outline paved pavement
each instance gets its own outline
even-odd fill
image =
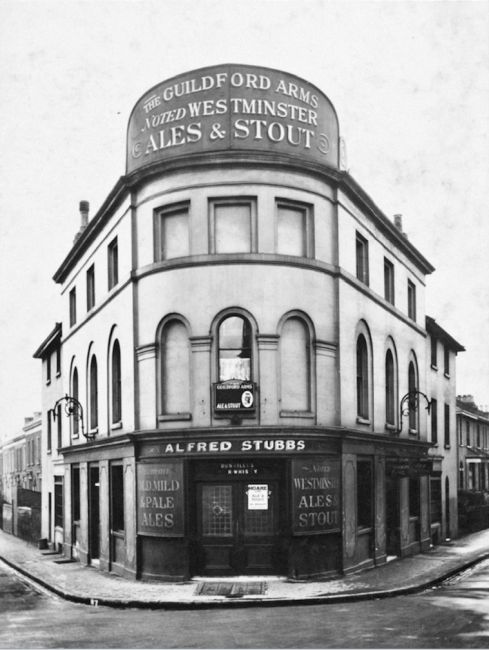
[[[326,603],[385,597],[413,592],[433,585],[489,556],[489,528],[437,546],[427,552],[402,559],[394,559],[383,566],[351,575],[320,581],[293,581],[281,576],[246,576],[223,579],[197,577],[182,583],[163,583],[132,581],[66,560],[60,555],[47,552],[0,530],[0,560],[34,581],[60,596],[75,602],[116,607],[132,607],[177,609],[234,606]],[[254,587],[263,582],[263,593],[239,594],[247,584]],[[231,595],[223,595],[223,591],[231,589]]]

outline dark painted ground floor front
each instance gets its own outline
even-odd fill
[[[298,579],[333,576],[384,563],[388,555],[408,555],[430,546],[429,464],[426,443],[413,440],[318,429],[298,430],[241,428],[167,433],[153,431],[120,436],[63,449],[63,502],[62,534],[64,554],[132,579],[183,580],[196,576],[279,574]]]

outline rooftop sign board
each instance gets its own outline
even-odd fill
[[[159,84],[143,95],[134,108],[129,121],[127,143],[127,173],[157,162],[202,152],[251,151],[284,154],[338,168],[338,152],[339,128],[335,109],[327,97],[313,85],[288,73],[261,67],[227,64],[205,68],[180,75]]]

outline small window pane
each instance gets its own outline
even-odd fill
[[[214,209],[215,231],[215,253],[251,252],[251,204],[237,204],[223,205],[215,204]]]
[[[186,328],[181,322],[175,321],[170,323],[165,327],[162,340],[162,402],[163,412],[168,414],[175,413],[184,413],[190,411],[189,394],[189,342]]]
[[[299,318],[289,318],[285,323],[281,335],[281,396],[283,409],[294,411],[310,411],[310,372],[309,349],[309,333],[305,324]]]
[[[395,425],[395,377],[393,356],[391,350],[388,350],[386,354],[385,368],[386,410],[386,424]]]
[[[189,255],[188,209],[167,213],[161,214],[161,259],[170,259]]]
[[[79,399],[79,389],[78,372],[75,367],[73,371],[72,384],[72,396],[77,402]],[[73,437],[77,437],[79,434],[79,420],[76,416],[78,409],[73,416],[72,414],[72,427]]]
[[[202,535],[208,537],[231,537],[233,534],[233,517],[232,486],[228,485],[203,485],[202,490]]]
[[[384,297],[389,303],[394,304],[394,267],[392,263],[388,260],[384,258]]]
[[[112,423],[118,423],[121,419],[121,358],[119,341],[115,340],[112,353]]]
[[[108,286],[109,290],[118,284],[118,248],[117,237],[108,245]]]
[[[97,363],[95,356],[93,356],[90,365],[90,428],[93,429],[98,426],[98,386]]]
[[[251,326],[247,320],[238,316],[232,316],[225,319],[221,324],[219,328],[219,377],[220,381],[234,380],[251,381]]]
[[[368,351],[366,342],[364,336],[360,335],[357,341],[357,415],[361,418],[368,419],[369,415],[369,403],[368,368]]]
[[[358,279],[362,282],[368,285],[369,283],[369,272],[368,249],[368,241],[358,233],[356,235],[356,274]]]
[[[282,205],[278,207],[277,224],[277,252],[285,255],[302,256],[306,256],[306,210]]]

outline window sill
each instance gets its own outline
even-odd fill
[[[278,413],[280,417],[297,418],[314,418],[314,414],[310,411],[287,410],[282,410]]]
[[[451,445],[449,445],[445,444],[444,447],[444,449],[450,449],[451,447]]]
[[[97,435],[99,432],[98,425],[97,427],[89,429],[88,434],[88,435],[93,436]]]
[[[117,421],[119,422],[112,423],[111,426],[111,430],[115,430],[123,428],[122,427],[122,421]]]
[[[418,434],[418,430],[416,429],[412,429],[410,428],[408,432],[409,434],[409,435],[413,436],[417,436]]]
[[[192,419],[192,414],[189,412],[181,412],[183,413],[166,414],[162,414],[158,416],[158,422],[160,423],[164,422],[177,421],[188,421]]]
[[[61,371],[57,371],[56,374],[56,378],[62,377],[61,376]]]
[[[448,379],[450,379],[450,373],[449,373],[445,371],[444,373],[444,377]]]
[[[359,424],[365,425],[369,425],[371,424],[371,420],[357,416],[356,421]]]
[[[385,425],[385,429],[390,432],[396,432],[397,430],[397,426],[393,424],[387,423]]]
[[[438,366],[435,364],[431,364],[431,369],[435,370],[433,371],[438,371]]]
[[[46,385],[49,386],[51,383],[51,379],[47,379],[46,381]]]

